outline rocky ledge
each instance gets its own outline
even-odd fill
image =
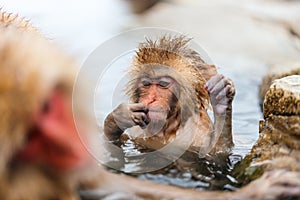
[[[264,77],[260,86],[259,93],[259,97],[261,106],[263,106],[263,104],[266,93],[269,89],[274,80],[278,79],[292,75],[300,75],[300,63],[289,63],[287,64],[275,65],[270,68],[268,72]]]
[[[237,165],[233,173],[241,183],[245,184],[261,176],[264,172],[276,169],[285,169],[291,171],[300,171],[300,75],[292,75],[274,81],[267,91],[265,96],[263,106],[264,120],[260,120],[260,135],[258,141],[253,147],[250,153],[246,156],[244,160]]]

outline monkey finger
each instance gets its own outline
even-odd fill
[[[142,122],[138,125],[143,129],[145,129],[147,126],[147,124],[143,122]]]
[[[227,97],[233,99],[233,98],[235,95],[235,88],[231,86],[230,85],[229,90],[226,95]]]
[[[145,128],[146,127],[146,123],[138,119],[133,119],[134,123],[142,128]]]
[[[220,91],[219,92],[215,97],[218,101],[219,100],[225,97],[227,97],[227,93],[229,92],[230,88],[231,87],[227,85],[227,86]]]
[[[150,118],[146,115],[148,114],[142,113],[142,119],[146,124],[147,126],[150,122]]]
[[[209,79],[205,85],[205,88],[209,91],[213,90],[212,89],[216,84],[217,83],[225,77],[221,74],[218,74]]]
[[[134,122],[138,125],[142,127],[142,128],[149,124],[150,120],[145,113],[141,112],[138,112],[134,113]]]
[[[232,86],[227,85],[226,87],[217,94],[215,98],[218,100],[222,100],[220,99],[224,98],[229,101],[227,101],[228,103],[231,99],[232,101],[235,95],[235,91],[234,88],[230,87]]]
[[[225,80],[223,79],[222,79],[216,83],[210,90],[208,90],[210,94],[215,95],[216,95],[228,85],[225,84]]]
[[[142,103],[133,103],[135,104],[131,104],[130,103],[129,108],[132,112],[143,112],[147,113],[148,112],[148,108]]]
[[[226,77],[224,77],[225,86],[226,85],[232,85],[230,86],[234,87],[234,83],[233,82],[230,78]]]
[[[133,112],[134,118],[144,121],[148,123],[149,123],[149,119],[150,120],[148,116],[146,116],[148,115],[143,112]]]

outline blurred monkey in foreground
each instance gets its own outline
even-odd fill
[[[281,197],[300,195],[299,186],[300,178],[298,173],[280,171],[268,174],[258,180],[235,192],[201,192],[160,185],[124,176],[109,173],[96,163],[88,153],[79,138],[74,124],[71,106],[71,95],[76,69],[74,63],[62,52],[30,28],[28,23],[21,20],[28,28],[20,29],[18,25],[20,21],[12,15],[2,18],[8,14],[0,13],[1,18],[0,23],[0,114],[0,198],[8,200],[42,200],[57,199],[61,200],[88,199],[99,199],[107,197],[123,199],[232,199],[274,199]],[[82,112],[82,125],[87,131],[80,137],[93,139],[94,135],[89,132],[90,125],[84,118],[89,117]]]
[[[0,85],[0,111],[1,115],[0,122],[0,195],[1,199],[74,199],[74,195],[78,186],[87,176],[85,171],[94,161],[81,143],[74,124],[71,105],[73,84],[76,73],[76,66],[74,62],[42,36],[36,29],[31,27],[29,22],[14,15],[0,12],[0,72],[1,76]]]

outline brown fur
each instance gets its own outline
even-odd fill
[[[30,21],[24,18],[21,18],[17,15],[11,13],[3,12],[1,8],[0,10],[0,25],[2,29],[6,29],[11,27],[15,28],[19,31],[26,31],[26,32],[30,31],[34,32],[38,32],[38,30],[32,26],[31,27]]]
[[[75,64],[57,48],[49,44],[50,43],[35,32],[31,32],[32,28],[27,31],[18,29],[18,26],[11,25],[9,28],[5,27],[0,28],[0,73],[2,77],[0,81],[0,106],[1,118],[0,125],[1,129],[0,134],[0,197],[9,200],[32,200],[55,199],[67,200],[70,199],[79,199],[77,192],[77,188],[90,189],[97,187],[102,191],[104,196],[112,193],[119,192],[130,194],[135,197],[140,197],[150,199],[157,199],[166,196],[171,199],[179,197],[189,199],[194,199],[196,192],[186,192],[183,190],[165,186],[162,187],[172,191],[164,194],[154,194],[153,192],[161,189],[160,186],[142,181],[111,174],[96,166],[87,159],[82,167],[74,170],[63,173],[39,163],[29,163],[22,165],[15,165],[11,160],[15,153],[25,145],[27,133],[36,111],[42,107],[47,99],[50,92],[57,87],[63,88],[63,92],[69,99],[69,106],[71,106],[71,96],[72,86],[75,79]],[[128,182],[133,183],[127,186]]]
[[[184,132],[190,132],[193,138],[190,149],[197,152],[201,151],[201,145],[207,152],[207,148],[212,148],[209,141],[212,133],[212,125],[206,111],[210,106],[210,98],[205,86],[206,81],[216,74],[216,67],[205,63],[197,52],[189,48],[190,39],[185,36],[172,36],[166,35],[155,41],[148,39],[145,43],[141,43],[137,52],[133,60],[133,64],[128,71],[130,81],[127,86],[127,94],[130,98],[132,102],[137,103],[140,95],[138,87],[139,77],[146,74],[154,76],[170,76],[176,80],[180,92],[177,109],[173,114],[175,116],[169,116],[173,121],[167,120],[163,130],[164,134],[164,139],[157,137],[153,137],[143,141],[143,139],[135,138],[136,141],[150,148],[163,146],[164,141],[172,141],[175,137],[179,129]],[[185,125],[185,123],[190,119],[190,126],[196,127],[192,134]],[[175,121],[178,121],[181,126],[174,124],[172,131],[169,125]]]
[[[76,66],[73,61],[64,55],[58,48],[53,46],[29,25],[29,22],[7,13],[0,13],[1,18],[0,33],[0,72],[1,76],[0,85],[0,113],[1,111],[0,125],[1,129],[0,134],[0,196],[6,199],[74,199],[74,191],[78,182],[73,179],[82,179],[77,175],[79,168],[74,170],[76,171],[61,174],[54,169],[50,168],[42,163],[18,165],[14,164],[12,159],[19,150],[22,149],[26,142],[26,138],[34,117],[38,110],[41,109],[52,91],[58,87],[68,100],[68,105],[71,110],[71,96]]]
[[[167,67],[173,70],[181,76],[181,79],[185,79],[185,85],[191,86],[192,90],[188,93],[195,92],[196,95],[192,102],[197,104],[199,109],[204,109],[208,108],[209,101],[209,97],[207,92],[204,87],[205,82],[211,77],[207,77],[207,71],[209,67],[211,68],[215,67],[205,64],[198,53],[188,48],[188,44],[191,39],[187,38],[184,36],[164,36],[157,40],[158,41],[153,41],[149,39],[145,43],[141,43],[135,57],[132,65],[129,70],[129,74],[132,81],[128,86],[127,93],[135,103],[137,94],[134,92],[136,87],[136,78],[142,74],[152,69],[154,63]]]
[[[159,185],[127,177],[111,174],[105,171],[100,167],[95,167],[94,163],[90,161],[90,157],[83,161],[83,165],[80,167],[67,172],[61,173],[54,169],[49,168],[41,163],[29,163],[20,166],[11,163],[11,159],[15,152],[22,148],[26,142],[26,136],[34,115],[37,110],[41,109],[53,89],[59,87],[63,93],[68,99],[68,105],[71,106],[71,94],[72,86],[75,76],[74,63],[59,50],[39,35],[30,31],[20,31],[17,26],[13,26],[6,28],[0,27],[0,72],[1,76],[0,85],[0,111],[1,115],[0,122],[0,194],[1,199],[12,200],[44,200],[55,199],[60,200],[79,199],[77,193],[77,189],[80,185],[83,189],[94,189],[98,186],[99,190],[91,190],[89,194],[93,197],[88,199],[98,199],[116,193],[123,193],[122,199],[142,198],[145,199],[230,199],[234,198],[239,199],[247,199],[254,193],[252,189],[258,186],[251,187],[251,185],[238,192],[231,193],[227,192],[200,192]],[[17,21],[6,22],[13,24],[19,20],[15,19]],[[261,185],[260,181],[257,185]]]

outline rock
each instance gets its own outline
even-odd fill
[[[265,96],[263,107],[263,110],[264,118],[267,118],[272,115],[285,115],[283,116],[289,115],[287,116],[294,115],[300,115],[300,76],[298,75],[291,75],[293,76],[289,76],[279,79],[275,80],[268,91],[267,92]],[[300,73],[300,69],[299,67],[299,71]]]
[[[288,63],[290,64],[279,65],[275,65],[270,68],[268,72],[263,78],[262,82],[260,86],[259,95],[260,103],[261,107],[262,107],[265,96],[266,93],[274,80],[277,79],[285,77],[291,75],[300,75],[300,63]]]
[[[264,172],[279,169],[285,169],[291,171],[300,171],[300,75],[294,75],[275,80],[267,92],[266,92],[263,111],[265,119],[260,122],[260,136],[258,140],[244,160],[239,163],[233,171],[233,175],[243,184],[247,183],[261,176]]]

